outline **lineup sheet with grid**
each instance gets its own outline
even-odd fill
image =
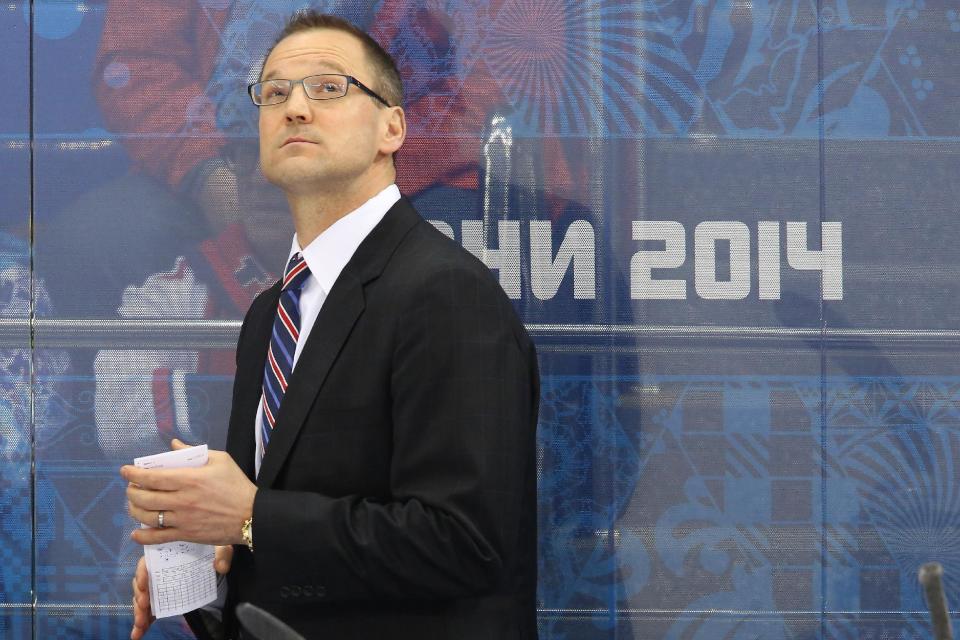
[[[150,598],[152,613],[158,618],[176,616],[209,604],[217,599],[217,580],[213,565],[215,551],[214,546],[180,541],[151,545],[145,545],[144,549],[150,585]],[[207,444],[134,459],[134,466],[147,469],[166,469],[204,466],[208,458]]]

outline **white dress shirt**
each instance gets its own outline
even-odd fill
[[[341,218],[318,236],[306,247],[302,249],[295,234],[290,253],[284,268],[295,253],[301,252],[311,272],[302,286],[299,307],[301,320],[299,336],[296,346],[293,363],[294,369],[318,315],[329,292],[360,244],[383,218],[387,212],[401,197],[398,187],[394,183],[355,210]],[[261,398],[254,426],[256,442],[255,471],[259,474],[262,456],[262,444],[261,429],[264,418]]]

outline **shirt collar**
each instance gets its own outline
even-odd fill
[[[327,294],[363,240],[382,219],[388,211],[402,196],[396,184],[391,184],[358,208],[342,217],[318,236],[302,251],[295,233],[288,261],[296,252],[301,252],[310,269],[311,275]]]

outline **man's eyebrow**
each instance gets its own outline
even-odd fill
[[[344,74],[348,74],[346,70],[343,66],[336,62],[324,62],[317,66],[323,67],[327,70],[333,71]]]
[[[334,72],[346,75],[349,75],[345,68],[337,62],[323,62],[317,65],[318,68],[323,69],[315,72],[317,74],[329,72]],[[266,81],[276,76],[277,74],[275,70],[271,70],[262,77],[261,81]]]

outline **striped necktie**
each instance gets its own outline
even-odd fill
[[[300,324],[299,301],[302,287],[311,271],[300,253],[296,253],[287,265],[265,365],[262,393],[262,405],[263,413],[260,457],[265,454],[293,368],[294,356],[299,335]]]

